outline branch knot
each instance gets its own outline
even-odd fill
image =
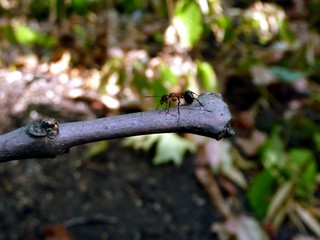
[[[56,137],[59,131],[59,125],[58,121],[52,118],[48,118],[50,119],[41,119],[35,120],[28,124],[26,130],[26,132],[29,136],[38,138],[45,137],[52,139]]]

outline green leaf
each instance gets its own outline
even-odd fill
[[[314,140],[315,146],[317,151],[320,151],[320,132],[315,132],[314,135],[313,139],[314,137]]]
[[[194,143],[179,136],[179,135],[172,133],[168,134],[161,134],[161,136],[158,143],[157,143],[155,156],[153,160],[153,163],[157,165],[167,163],[171,161],[176,165],[180,165],[182,163],[183,159],[184,156],[187,151],[194,153],[196,150]]]
[[[294,149],[290,149],[289,154],[291,162],[290,163],[292,166],[292,170],[294,171],[294,175],[298,174],[302,171],[304,171],[304,169],[300,169],[306,167],[306,163],[308,165],[312,159],[313,158],[312,153],[310,150],[299,148],[292,148]]]
[[[171,83],[169,84],[174,85],[178,83],[178,79],[179,79],[177,75],[173,72],[169,65],[163,63],[158,66],[158,70],[160,75],[160,78],[163,83],[166,82]]]
[[[295,148],[290,150],[289,154],[290,158],[290,166],[292,170],[292,177],[296,182],[295,193],[298,197],[310,199],[313,195],[315,190],[316,185],[317,165],[314,157],[312,152],[307,149]]]
[[[299,71],[295,71],[291,69],[286,68],[278,66],[274,66],[270,68],[271,72],[276,75],[279,79],[284,81],[285,82],[292,83],[294,82],[305,78],[305,74]]]
[[[22,25],[17,25],[19,26],[14,27],[14,33],[16,41],[21,44],[28,45],[36,43],[39,36],[39,35],[37,32],[30,28]]]
[[[264,166],[268,171],[276,177],[283,177],[281,171],[285,168],[287,159],[284,143],[280,135],[282,129],[280,126],[276,126],[272,131],[272,132],[269,138],[265,144],[263,145],[261,153],[261,159]]]
[[[211,65],[207,62],[202,62],[198,63],[198,75],[199,77],[202,81],[203,88],[208,91],[217,91],[218,87],[218,82],[217,77],[214,70]]]
[[[251,206],[255,212],[257,216],[261,219],[265,216],[270,202],[272,198],[274,191],[275,178],[272,175],[268,170],[264,170],[264,171],[257,175],[253,180],[251,185],[248,190],[248,194],[247,192],[249,202]]]
[[[135,11],[141,11],[142,8],[143,10],[148,3],[146,1],[142,0],[125,0],[123,1],[118,1],[116,2],[121,2],[123,8],[125,13],[133,13]]]
[[[190,141],[183,138],[176,134],[172,133],[168,134],[155,134],[142,136],[130,137],[121,142],[125,146],[130,146],[137,150],[149,151],[154,144],[156,144],[156,150],[155,155],[153,159],[153,163],[157,165],[162,164],[168,163],[172,161],[174,164],[179,165],[182,163],[184,155],[188,151],[192,153],[196,151],[195,145]]]
[[[5,26],[4,29],[4,33],[6,37],[6,40],[13,44],[14,43],[16,43],[14,30],[13,29],[11,26]]]
[[[89,147],[85,150],[84,155],[84,159],[86,160],[91,159],[95,157],[100,154],[104,153],[107,150],[108,146],[108,142],[106,141],[99,141],[101,142],[96,142],[89,145]]]
[[[234,39],[234,35],[235,29],[231,18],[227,16],[222,16],[215,19],[214,22],[218,27],[224,31],[224,35],[223,40],[224,43],[228,43],[232,41]]]
[[[160,78],[157,78],[153,79],[153,80],[151,84],[151,88],[155,96],[161,96],[166,93],[167,93],[167,89],[165,88],[163,80]],[[155,99],[156,102],[159,102],[159,99]]]
[[[56,41],[53,37],[42,35],[40,35],[37,41],[37,43],[41,46],[45,48],[49,48],[53,47],[56,42]]]
[[[201,12],[199,7],[195,1],[179,0],[176,5],[173,19],[173,23],[179,36],[181,45],[186,48],[192,47],[199,39],[201,35],[203,29],[201,16]]]
[[[22,25],[18,25],[13,28],[13,30],[15,41],[19,43],[19,44],[28,45],[38,44],[42,46],[47,48],[52,47],[55,42],[54,38],[47,36],[44,34],[38,32],[28,27]]]
[[[147,77],[146,79],[145,75],[144,75],[137,73],[133,76],[132,83],[132,85],[136,86],[139,90],[143,89],[148,87],[149,83]]]
[[[77,13],[81,15],[85,14],[88,9],[89,5],[90,2],[86,0],[72,0],[71,4],[71,8]]]
[[[283,39],[288,41],[289,42],[293,42],[296,38],[296,37],[293,32],[293,31],[290,30],[288,26],[287,21],[284,19],[280,19],[282,20],[278,20],[279,29],[280,37]]]
[[[146,135],[130,137],[126,138],[122,141],[122,145],[125,146],[130,146],[134,148],[136,150],[140,150],[149,151],[154,144],[159,140],[160,136],[160,134],[154,134],[150,135]]]

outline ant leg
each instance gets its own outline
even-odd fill
[[[193,94],[191,95],[196,95],[198,98],[199,95],[191,91],[189,91]]]
[[[210,110],[206,109],[204,105],[196,98],[193,99],[196,100],[206,111],[211,112]]]
[[[178,116],[179,114],[178,119],[178,126],[180,122],[180,106],[179,108],[180,104],[181,106],[180,99],[178,99],[178,105],[177,103],[178,112]]]
[[[162,105],[163,104],[159,103],[156,108],[156,112],[161,104]]]
[[[167,106],[168,104],[166,101],[166,105],[167,111],[166,114],[170,113],[169,112],[169,110],[171,106],[171,101],[169,99],[169,107]]]

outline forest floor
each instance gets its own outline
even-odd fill
[[[83,147],[73,148],[69,154],[61,155],[55,159],[44,159],[16,161],[0,164],[0,235],[2,239],[37,239],[53,237],[71,239],[216,239],[210,230],[212,222],[221,218],[208,199],[205,192],[195,179],[193,162],[190,155],[180,167],[169,165],[154,167],[149,159],[151,155],[134,151],[120,146],[119,141],[111,141],[108,150],[97,158],[90,160],[83,160]]]

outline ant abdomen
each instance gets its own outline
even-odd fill
[[[193,91],[187,90],[186,90],[183,95],[184,99],[187,104],[192,104],[195,98],[194,95],[196,93],[191,92]]]

